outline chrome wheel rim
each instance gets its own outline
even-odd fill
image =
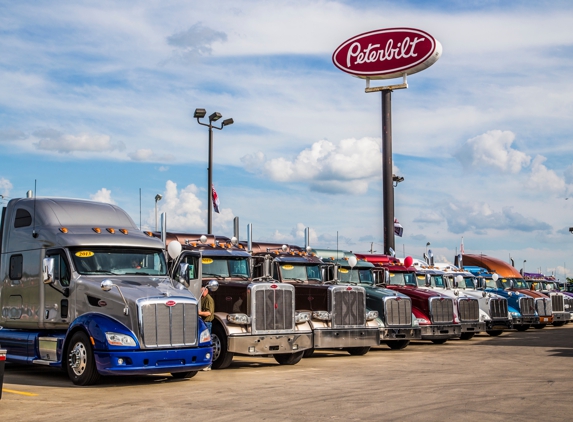
[[[212,334],[212,338],[213,356],[213,361],[216,361],[219,357],[221,353],[221,344],[220,340],[216,334]]]
[[[77,342],[69,354],[69,364],[71,368],[75,375],[80,376],[85,372],[87,365],[87,350],[85,346],[82,342]]]

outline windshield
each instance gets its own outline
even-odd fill
[[[463,277],[463,280],[458,283],[458,287],[461,288],[466,289],[474,289],[475,287],[474,278],[472,277],[466,276],[468,277]]]
[[[441,275],[431,275],[431,283],[433,287],[442,288],[446,288],[443,276]]]
[[[77,272],[83,275],[120,275],[124,274],[137,275],[157,275],[162,276],[167,275],[166,264],[164,255],[161,250],[130,248],[112,247],[83,247],[70,249],[70,253]]]
[[[338,279],[342,282],[365,283],[369,284],[373,284],[373,279],[372,272],[368,269],[351,269],[339,267],[338,272]]]
[[[556,283],[550,282],[545,282],[545,289],[548,290],[559,290],[559,289]]]
[[[248,279],[250,274],[248,259],[243,257],[239,258],[230,258],[202,257],[202,276],[236,277]]]
[[[424,274],[417,274],[416,277],[416,279],[418,287],[426,287],[426,278]]]
[[[502,288],[502,286],[499,286],[498,283],[491,278],[486,278],[486,287],[495,289]],[[498,281],[500,281],[499,278]]]
[[[405,286],[403,285],[417,286],[416,280],[416,276],[414,273],[390,272],[389,285],[400,285]]]
[[[528,285],[524,280],[520,279],[511,279],[504,278],[500,279],[504,289],[508,289],[511,288],[511,281],[513,281],[515,290],[516,289],[529,289]]]
[[[281,276],[282,280],[286,281],[290,280],[299,281],[307,281],[311,280],[316,281],[322,281],[320,267],[319,265],[300,265],[284,264],[280,264],[280,268]]]

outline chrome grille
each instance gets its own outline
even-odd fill
[[[536,298],[535,301],[535,311],[536,309],[538,315],[541,316],[551,316],[552,314],[551,301],[547,298]]]
[[[489,304],[490,314],[491,319],[497,319],[501,318],[508,319],[508,304],[506,298],[495,298],[490,300]]]
[[[523,297],[519,299],[519,305],[522,316],[534,316],[535,314],[535,308],[534,299],[530,297]]]
[[[564,296],[561,294],[551,294],[551,300],[552,308],[553,312],[564,312],[565,308],[564,307]]]
[[[329,288],[330,309],[332,314],[332,323],[333,327],[363,327],[366,323],[366,296],[364,288],[355,286],[333,286]]]
[[[458,300],[458,310],[460,321],[479,321],[479,305],[478,300],[471,298],[462,298]]]
[[[388,297],[384,299],[384,305],[385,319],[387,326],[391,327],[396,326],[411,326],[412,322],[412,307],[410,298],[394,297]]]
[[[251,293],[251,310],[253,318],[253,330],[258,333],[264,333],[282,331],[292,331],[294,327],[294,287],[288,284],[272,283],[257,283],[249,286]]]
[[[159,299],[145,299],[138,301],[138,307],[140,328],[140,332],[143,342],[144,347],[149,348],[162,348],[191,346],[197,344],[197,305],[194,300],[186,298],[161,298]],[[174,306],[166,306],[167,302],[175,302]]]
[[[432,323],[453,323],[454,314],[453,313],[453,300],[449,298],[444,298],[434,297],[429,299],[430,304],[430,308]]]

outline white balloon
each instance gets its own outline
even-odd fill
[[[173,259],[175,259],[181,253],[182,247],[181,243],[177,241],[171,241],[168,246],[167,248],[169,256]]]
[[[493,281],[497,281],[499,277],[500,276],[496,273],[495,272],[492,276]]]
[[[348,262],[351,268],[353,268],[357,263],[357,258],[355,256],[351,256],[348,260]]]
[[[457,275],[455,278],[455,280],[459,283],[461,283],[463,281],[463,277],[461,275]]]

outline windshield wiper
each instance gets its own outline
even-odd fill
[[[96,273],[112,275],[117,275],[119,274],[110,271],[104,270],[89,270],[91,271],[86,271],[86,274],[92,273]]]
[[[208,273],[204,273],[201,275],[206,276],[212,276],[217,278],[218,279],[225,279],[225,277],[218,274]]]
[[[150,275],[149,273],[145,272],[126,272],[125,275]]]

